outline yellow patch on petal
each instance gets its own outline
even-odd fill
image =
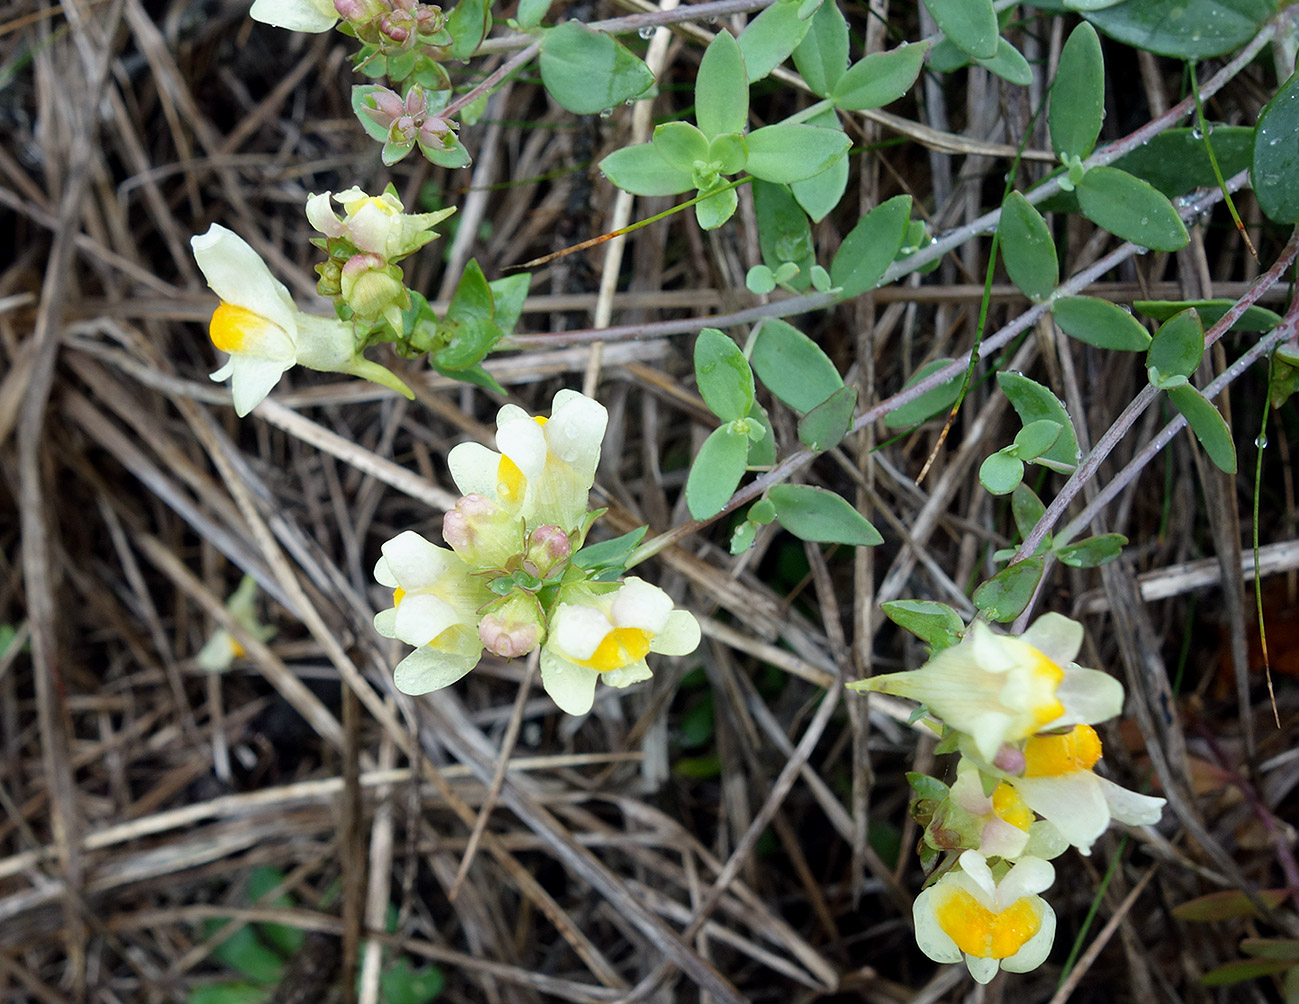
[[[1037,727],[1043,726],[1064,714],[1064,705],[1053,695],[1064,677],[1064,671],[1057,664],[1036,648],[1026,645],[1030,675],[1035,685],[1043,691],[1043,699],[1033,707],[1033,716]]]
[[[1039,929],[1042,920],[1039,913],[1027,899],[1020,899],[999,913],[988,909],[964,889],[950,888],[935,909],[935,916],[940,927],[965,954],[983,958],[1004,959],[1015,955]]]
[[[1021,830],[1028,831],[1035,817],[1031,810],[1012,786],[1002,782],[997,786],[992,795],[993,811],[999,818]]]
[[[394,588],[393,597],[393,601],[394,609],[398,608],[407,591],[400,587]]]
[[[1036,736],[1029,739],[1024,751],[1026,763],[1025,777],[1057,776],[1091,769],[1102,755],[1102,744],[1096,732],[1090,725],[1078,724],[1067,734],[1052,736]]]
[[[520,501],[526,489],[526,478],[520,468],[508,457],[503,455],[498,465],[498,477],[497,492],[499,500],[503,503],[512,503]]]
[[[533,420],[540,426],[544,426],[548,422],[548,418],[544,416],[535,416]]]
[[[590,658],[586,660],[574,660],[578,664],[599,672],[606,672],[624,667],[645,657],[650,652],[650,636],[647,631],[637,628],[615,628],[607,634]]]
[[[232,354],[242,352],[246,338],[251,330],[269,323],[263,316],[249,310],[222,301],[212,316],[209,329],[210,337],[215,347],[224,352]]]
[[[246,655],[246,651],[243,645],[238,642],[232,635],[229,640],[229,645],[232,655],[237,658],[241,658]]]

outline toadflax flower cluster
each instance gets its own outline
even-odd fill
[[[1112,820],[1141,826],[1158,822],[1165,800],[1129,791],[1093,772],[1103,750],[1093,725],[1119,714],[1124,698],[1122,684],[1105,673],[1076,665],[1083,638],[1081,624],[1049,612],[1018,636],[1000,636],[980,621],[972,624],[959,644],[940,650],[918,670],[879,676],[850,685],[856,689],[886,693],[916,700],[942,725],[942,750],[961,753],[952,786],[919,775],[911,778],[919,796],[912,808],[925,829],[921,856],[930,877],[913,908],[917,945],[933,960],[948,963],[964,961],[976,981],[986,984],[1000,969],[1022,973],[1038,967],[1051,949],[1056,916],[1041,895],[1055,880],[1051,860],[1071,845],[1084,855]]]
[[[534,417],[510,404],[497,414],[496,451],[472,442],[456,446],[447,457],[451,475],[463,495],[443,520],[443,548],[408,530],[384,544],[374,575],[380,584],[393,590],[393,606],[375,616],[376,631],[415,647],[395,668],[395,685],[406,694],[419,695],[450,685],[472,670],[486,650],[505,659],[523,656],[539,649],[542,686],[563,711],[579,716],[592,708],[597,681],[619,688],[650,678],[648,654],[683,655],[693,652],[700,640],[699,624],[661,589],[633,576],[616,582],[594,581],[574,559],[598,513],[589,511],[589,498],[607,421],[605,407],[578,393],[564,389],[554,397],[550,418]]]

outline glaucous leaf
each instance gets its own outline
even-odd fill
[[[869,54],[855,64],[842,75],[834,87],[831,97],[837,107],[849,110],[862,110],[882,107],[901,97],[909,91],[919,75],[928,46],[927,41],[911,44],[904,44],[890,51]]]
[[[564,108],[577,114],[597,114],[620,104],[634,100],[647,92],[654,84],[653,75],[645,63],[609,34],[594,31],[577,21],[571,20],[546,32],[543,37],[539,64],[543,83],[548,93]]]
[[[641,526],[614,538],[585,546],[573,555],[571,561],[575,566],[589,572],[595,572],[613,568],[624,569],[627,561],[646,534],[648,526]]]
[[[695,215],[700,228],[706,231],[717,229],[729,220],[738,206],[738,196],[734,188],[727,188],[718,190],[695,204]]]
[[[499,279],[493,280],[488,284],[493,298],[493,319],[505,334],[510,334],[517,324],[527,295],[531,279],[531,273],[517,272]]]
[[[1217,183],[1202,137],[1195,128],[1169,129],[1113,162],[1113,166],[1145,180],[1170,199],[1183,195],[1198,187],[1214,187]],[[1210,142],[1223,177],[1228,178],[1250,166],[1255,134],[1253,127],[1211,125]]]
[[[1128,543],[1127,537],[1116,533],[1109,533],[1091,537],[1079,542],[1055,548],[1056,557],[1064,564],[1078,568],[1089,568],[1098,567],[1116,559],[1121,555],[1122,547]]]
[[[704,402],[717,417],[727,422],[745,417],[753,403],[755,390],[753,374],[743,353],[732,339],[716,328],[703,328],[697,337],[694,352],[694,363],[697,385]]]
[[[884,424],[889,428],[905,428],[917,425],[941,413],[946,413],[957,399],[965,376],[959,373],[951,379],[933,388],[914,400],[884,415]],[[937,358],[925,364],[904,384],[904,389],[911,386],[952,362],[950,358]]]
[[[759,245],[765,264],[774,269],[787,262],[795,263],[800,270],[789,283],[797,290],[805,291],[810,283],[810,269],[815,260],[810,226],[806,215],[787,186],[756,180],[753,185],[754,208],[758,226]]]
[[[1134,301],[1133,308],[1138,312],[1161,322],[1186,309],[1196,309],[1204,326],[1211,327],[1233,306],[1235,301],[1228,299],[1210,300],[1164,301],[1145,300]],[[1273,311],[1251,304],[1228,330],[1236,331],[1267,332],[1282,323],[1282,317]]]
[[[750,441],[747,464],[752,468],[769,468],[776,463],[774,432],[768,414],[759,401],[755,401],[746,420],[750,424],[749,437]],[[755,436],[755,426],[761,430],[761,435]]]
[[[1160,376],[1180,375],[1188,377],[1197,369],[1204,352],[1204,332],[1198,313],[1192,308],[1177,314],[1162,324],[1153,337],[1147,355],[1147,366],[1156,368]]]
[[[651,142],[618,149],[605,157],[599,164],[600,170],[615,186],[634,195],[651,196],[677,195],[695,188],[692,175],[670,165]]]
[[[812,486],[782,484],[773,486],[768,493],[768,498],[775,507],[777,521],[786,529],[801,539],[814,542],[837,543],[858,546],[874,546],[883,542],[883,538],[868,520],[843,498],[832,492]]]
[[[707,162],[710,144],[702,132],[690,123],[677,121],[660,124],[654,129],[651,144],[666,163],[678,172],[689,175],[693,175],[696,161]]]
[[[702,57],[695,84],[696,119],[699,129],[709,138],[724,133],[742,133],[746,127],[748,110],[748,82],[743,58],[738,43],[724,28],[716,34]]]
[[[447,50],[451,59],[468,59],[476,50],[486,35],[491,23],[490,10],[490,0],[462,0],[447,14],[446,29],[453,40]],[[654,81],[650,75],[650,85]]]
[[[825,171],[836,161],[843,158],[851,144],[846,134],[839,130],[821,128],[805,124],[777,124],[757,129],[747,135],[748,157],[746,168],[753,176],[771,182],[788,183],[808,179]]]
[[[1055,321],[1065,333],[1079,340],[1104,349],[1142,351],[1150,345],[1151,337],[1139,321],[1131,314],[1114,303],[1094,297],[1062,297],[1052,303],[1051,308]]]
[[[1020,484],[1014,491],[1012,497],[1012,513],[1017,530],[1021,538],[1027,538],[1030,533],[1045,513],[1045,506],[1033,490],[1026,485]]]
[[[975,59],[990,59],[997,55],[999,28],[996,12],[992,0],[924,0],[925,5],[940,29],[954,45]]]
[[[729,175],[742,171],[747,161],[747,139],[739,133],[723,133],[713,137],[708,145],[706,160],[715,165],[720,174]]]
[[[983,487],[993,495],[1004,495],[1012,493],[1022,481],[1024,473],[1024,463],[1010,452],[1003,450],[989,455],[981,465],[978,476]]]
[[[551,5],[551,0],[519,0],[516,16],[516,20],[520,28],[525,30],[538,27],[548,12]]]
[[[1229,474],[1235,474],[1237,470],[1236,452],[1229,427],[1219,410],[1193,386],[1185,385],[1167,390],[1169,398],[1183,416],[1210,458],[1219,469]]]
[[[957,644],[963,636],[966,625],[960,616],[953,608],[941,602],[911,599],[890,601],[881,604],[881,608],[889,619],[921,640],[930,645],[932,654]]]
[[[818,222],[837,206],[846,189],[849,173],[849,158],[841,157],[835,161],[824,171],[807,179],[791,183],[790,189],[798,203],[814,222]],[[814,126],[842,131],[842,125],[834,109],[828,109],[808,119],[806,124]],[[822,9],[835,9],[835,4],[827,0]]]
[[[1038,585],[1045,567],[1045,560],[1038,555],[1008,566],[980,585],[975,591],[972,598],[976,606],[992,621],[1002,623],[1014,620],[1026,607]]]
[[[1072,32],[1062,48],[1056,75],[1052,84],[1048,121],[1053,147],[1062,161],[1074,155],[1084,159],[1092,151],[1099,135],[1104,114],[1104,60],[1098,36],[1090,24],[1082,22]]]
[[[687,479],[685,492],[688,509],[694,519],[709,519],[721,512],[735,491],[744,474],[749,447],[749,439],[745,432],[737,430],[731,422],[714,430],[705,441],[696,457]]]
[[[1118,41],[1158,54],[1180,59],[1199,60],[1229,52],[1247,43],[1276,11],[1274,0],[1129,0],[1103,10],[1089,12],[1084,16],[1099,30]]]
[[[783,320],[767,318],[754,338],[750,354],[750,362],[759,379],[777,398],[796,411],[808,413],[845,385],[832,361],[810,338]]]
[[[893,260],[901,246],[908,227],[912,198],[908,195],[897,195],[878,205],[862,218],[844,239],[832,261],[830,271],[834,285],[842,288],[842,297],[848,299],[874,288]]]
[[[998,230],[1000,235],[999,244],[1007,273],[1015,285],[1035,302],[1046,301],[1059,283],[1059,273],[1057,252],[1049,228],[1040,213],[1018,192],[1013,192],[1003,201]]]
[[[801,0],[776,0],[748,24],[737,40],[750,84],[765,77],[789,56],[809,31],[811,19],[801,13]]]
[[[1077,464],[1077,442],[1071,421],[1062,403],[1049,389],[1018,372],[1006,371],[997,373],[997,380],[1023,424],[1043,419],[1049,419],[1063,425],[1063,431],[1053,447],[1042,458],[1072,467]]]
[[[998,38],[996,55],[987,59],[975,58],[974,61],[987,70],[1015,85],[1027,87],[1033,82],[1033,72],[1024,56],[1010,43],[1003,38]]]
[[[1264,213],[1276,223],[1299,223],[1299,71],[1296,71],[1268,103],[1259,117],[1254,143],[1251,176],[1255,194]]]
[[[828,398],[805,415],[798,423],[798,436],[803,443],[816,452],[823,452],[837,446],[848,432],[852,424],[858,391],[854,387],[842,386]]]
[[[1033,461],[1047,453],[1058,440],[1064,427],[1059,423],[1049,419],[1040,419],[1024,426],[1016,436],[1014,440],[1015,456],[1026,462]]]
[[[792,54],[795,65],[809,87],[820,97],[828,97],[848,66],[849,38],[847,23],[834,0],[825,0],[810,19],[809,30]]]
[[[1158,251],[1176,251],[1190,243],[1187,230],[1169,199],[1148,183],[1116,168],[1102,166],[1089,169],[1075,190],[1081,211],[1088,219],[1124,240]]]

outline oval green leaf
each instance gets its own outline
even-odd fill
[[[801,539],[814,542],[839,543],[856,546],[875,546],[883,542],[883,538],[867,519],[839,495],[821,488],[803,485],[775,485],[768,491],[768,498],[775,507],[777,519],[783,527]]]
[[[911,208],[911,196],[898,194],[877,206],[861,219],[844,239],[832,261],[830,271],[834,285],[842,288],[842,297],[848,299],[874,288],[893,260],[901,246],[908,227]]]
[[[1275,0],[1128,0],[1107,9],[1086,13],[1086,18],[1101,31],[1120,42],[1155,53],[1180,59],[1199,60],[1225,53],[1244,45],[1258,33],[1262,26],[1276,11]]]
[[[810,282],[810,269],[814,262],[814,250],[808,218],[787,186],[760,181],[753,182],[754,208],[758,226],[759,244],[764,263],[774,269],[787,262],[794,262],[800,270],[791,281],[791,286],[800,291],[806,290]]]
[[[695,204],[695,215],[700,228],[706,231],[717,229],[730,219],[738,205],[738,196],[734,188],[727,187],[717,191]]]
[[[1040,419],[1024,426],[1016,436],[1014,440],[1015,456],[1026,462],[1031,462],[1046,454],[1058,440],[1063,430],[1063,426],[1054,420]]]
[[[654,78],[646,64],[610,35],[595,31],[576,21],[570,21],[544,33],[540,58],[540,71],[545,88],[561,106],[577,114],[596,114],[639,97],[653,86]]]
[[[603,174],[617,187],[634,195],[649,196],[666,196],[679,194],[694,188],[693,175],[671,167],[652,143],[645,143],[616,150],[601,161],[599,167]]]
[[[840,388],[801,419],[798,424],[798,436],[803,443],[815,452],[823,452],[839,444],[851,427],[857,398],[856,388],[845,386]]]
[[[1188,384],[1167,390],[1170,400],[1186,419],[1188,424],[1214,464],[1227,474],[1235,474],[1237,470],[1236,452],[1229,427],[1219,410],[1195,388]]]
[[[997,380],[1024,425],[1042,419],[1049,419],[1063,425],[1063,431],[1053,447],[1045,454],[1043,458],[1073,467],[1078,461],[1076,436],[1070,419],[1062,403],[1049,389],[1018,372],[1006,371],[997,373]]]
[[[732,339],[715,328],[705,328],[700,331],[695,344],[694,363],[698,389],[709,409],[722,420],[728,422],[745,417],[753,403],[755,389],[752,371],[742,352]]]
[[[1009,566],[979,586],[975,591],[972,598],[975,604],[990,620],[1001,623],[1012,621],[1026,608],[1044,571],[1045,563],[1043,557],[1035,556]]]
[[[808,32],[811,25],[810,20],[800,17],[801,0],[776,0],[749,23],[739,37],[738,42],[750,84],[765,77],[789,56]]]
[[[1032,300],[1039,302],[1048,298],[1059,283],[1059,273],[1057,252],[1050,230],[1041,214],[1018,192],[1012,192],[1003,203],[998,230],[1000,237],[999,244],[1007,273],[1014,284]]]
[[[693,176],[696,161],[708,162],[710,145],[708,140],[699,129],[689,123],[677,121],[660,124],[653,131],[651,146],[672,169],[688,176]]]
[[[947,411],[957,399],[964,379],[964,375],[959,373],[953,378],[931,389],[912,401],[884,415],[884,422],[887,428],[907,428],[921,423],[936,415]],[[938,370],[950,365],[952,360],[948,358],[938,358],[927,363],[908,380],[904,388],[912,386]]]
[[[754,340],[750,354],[750,362],[759,379],[778,398],[797,412],[810,412],[843,386],[843,381],[832,361],[810,338],[783,320],[769,318],[764,321]]]
[[[999,36],[999,25],[992,0],[924,0],[924,4],[939,27],[949,40],[974,59],[991,59],[996,56]]]
[[[1216,186],[1217,181],[1202,138],[1193,128],[1170,129],[1154,137],[1143,145],[1114,161],[1113,166],[1145,180],[1171,199],[1186,194],[1195,188]],[[1210,142],[1223,177],[1228,178],[1250,166],[1255,134],[1253,127],[1215,125],[1211,123]]]
[[[1116,559],[1121,555],[1122,547],[1129,542],[1122,534],[1109,533],[1095,536],[1073,544],[1057,548],[1054,553],[1061,562],[1072,567],[1081,568],[1098,567]]]
[[[1183,310],[1192,309],[1197,311],[1204,326],[1212,327],[1235,305],[1235,301],[1228,299],[1209,300],[1163,301],[1134,301],[1133,309],[1162,323]],[[1252,304],[1227,330],[1237,331],[1266,332],[1281,324],[1283,319],[1278,313]]]
[[[832,163],[828,169],[810,178],[792,183],[790,189],[801,207],[814,222],[818,222],[837,206],[846,189],[849,173],[849,158],[842,157]],[[834,109],[828,109],[807,120],[807,124],[842,131],[842,125]],[[834,8],[834,3],[828,3],[824,6]]]
[[[1268,217],[1278,223],[1299,223],[1299,71],[1295,72],[1262,111],[1256,128],[1251,175],[1252,183],[1261,208]]]
[[[1175,208],[1165,196],[1148,183],[1116,168],[1103,166],[1089,169],[1075,189],[1081,211],[1088,219],[1124,240],[1158,251],[1176,251],[1189,244],[1189,235]]]
[[[849,44],[848,26],[836,2],[830,1],[822,3],[810,20],[809,30],[792,54],[794,64],[810,88],[820,97],[827,97],[845,71],[848,64]]]
[[[1151,336],[1134,316],[1115,304],[1093,297],[1063,297],[1053,302],[1051,309],[1056,322],[1065,333],[1079,340],[1100,348],[1129,351],[1143,351],[1151,344]]]
[[[993,495],[1006,495],[1014,491],[1022,481],[1024,473],[1024,462],[1006,452],[998,451],[985,459],[980,468],[978,478],[983,487]]]
[[[890,51],[870,54],[852,66],[839,80],[832,93],[832,99],[837,107],[849,110],[863,110],[881,107],[905,95],[917,80],[928,46],[927,41],[914,44],[905,44]]]
[[[1015,85],[1028,87],[1033,81],[1033,72],[1024,56],[1010,43],[1003,38],[998,38],[996,55],[989,59],[975,59],[974,61],[987,70]]]
[[[748,158],[746,169],[754,176],[771,182],[788,183],[811,178],[821,173],[846,154],[851,142],[842,131],[803,124],[777,124],[755,130],[747,136]]]
[[[1014,491],[1012,497],[1012,513],[1017,530],[1021,538],[1027,538],[1030,533],[1045,513],[1045,507],[1037,495],[1027,485],[1021,484]]]
[[[696,457],[687,480],[685,490],[687,505],[692,517],[700,520],[709,519],[720,513],[734,493],[745,472],[749,443],[746,433],[738,430],[729,423],[714,430],[705,441]]]
[[[1052,87],[1048,120],[1053,147],[1062,161],[1073,155],[1084,158],[1092,151],[1099,135],[1104,114],[1104,60],[1098,36],[1090,24],[1083,22],[1076,27],[1062,48],[1057,71]]]
[[[1156,368],[1160,376],[1180,375],[1188,377],[1197,369],[1204,352],[1204,332],[1197,312],[1192,308],[1177,314],[1163,324],[1153,337],[1147,356],[1147,366]]]
[[[742,133],[747,123],[748,107],[748,83],[742,55],[734,38],[724,29],[716,34],[705,52],[700,64],[695,85],[696,119],[699,129],[709,138],[724,133]]]
[[[954,608],[940,602],[921,600],[895,600],[881,604],[881,608],[889,619],[931,646],[931,654],[957,644],[963,636],[966,625]]]

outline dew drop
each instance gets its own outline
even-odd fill
[[[612,114],[612,108],[606,108],[599,113],[599,117],[603,119],[609,118]]]
[[[649,40],[653,35],[656,29],[652,26],[646,26],[639,29],[638,32],[639,37],[644,40]]]
[[[1255,440],[1255,446],[1261,450],[1267,447],[1268,441],[1265,434],[1260,434]]]

